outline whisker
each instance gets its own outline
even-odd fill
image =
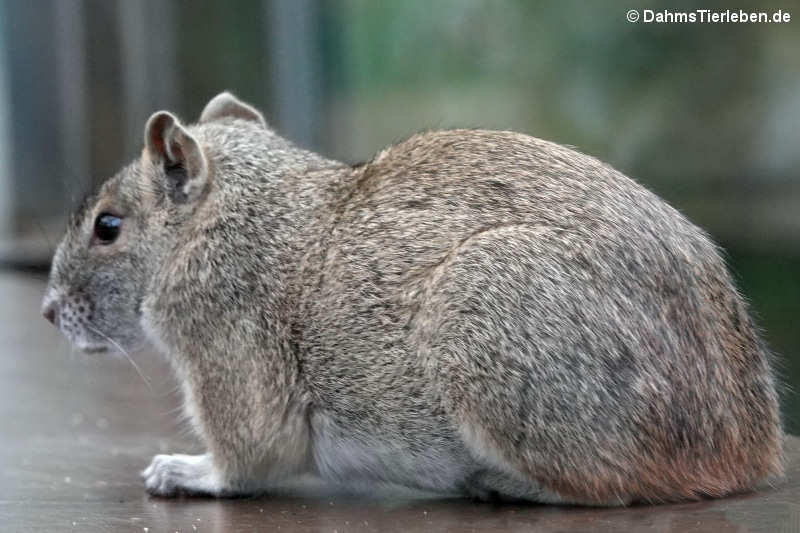
[[[77,352],[76,351],[75,346],[70,343],[67,343],[66,347],[68,351],[69,355],[69,360],[72,365],[76,362],[76,356]]]
[[[87,324],[86,327],[91,331],[103,337],[120,351],[130,363],[142,379],[152,394],[156,394],[149,381],[148,379],[143,373],[140,368],[130,356],[127,351],[122,348],[122,346],[110,337],[97,329]]]
[[[46,243],[50,249],[51,253],[55,250],[55,242],[47,232],[44,227],[39,217],[35,217],[34,221],[37,227],[41,233]]]

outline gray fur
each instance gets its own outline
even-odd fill
[[[781,427],[770,359],[714,245],[703,232],[649,191],[603,163],[564,147],[516,133],[462,130],[422,133],[383,151],[371,162],[353,168],[295,147],[269,129],[228,93],[211,101],[201,123],[186,127],[174,119],[150,119],[143,156],[114,177],[75,215],[55,255],[44,309],[57,310],[63,332],[82,349],[131,348],[149,339],[171,360],[185,392],[187,411],[209,452],[202,456],[158,456],[143,474],[148,492],[167,496],[182,491],[226,496],[266,490],[310,474],[349,488],[399,485],[426,493],[608,505],[717,496],[747,490],[781,471]],[[104,211],[124,217],[121,235],[112,245],[92,241],[94,219]],[[168,136],[178,131],[183,160],[150,139]],[[188,182],[191,194],[176,194]]]

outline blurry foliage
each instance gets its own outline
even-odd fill
[[[761,132],[757,125],[770,104],[764,69],[769,46],[777,33],[789,33],[795,45],[799,44],[797,32],[788,25],[656,24],[629,24],[623,19],[630,4],[618,2],[551,2],[464,0],[381,2],[351,0],[331,4],[331,16],[347,45],[334,86],[352,108],[370,110],[358,118],[358,149],[370,154],[381,140],[395,138],[425,126],[479,125],[518,128],[578,147],[615,163],[652,184],[696,183],[696,176],[727,182],[756,174],[754,150]],[[725,9],[730,2],[708,2],[704,7]],[[491,113],[499,106],[501,115]]]

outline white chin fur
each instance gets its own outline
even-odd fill
[[[109,348],[105,344],[95,343],[84,341],[78,341],[74,343],[77,348],[85,353],[95,353],[108,352]]]

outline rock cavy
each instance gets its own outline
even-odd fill
[[[169,359],[182,386],[186,411],[208,452],[201,455],[157,455],[143,474],[148,492],[165,496],[183,492],[225,496],[267,491],[307,475],[353,490],[403,486],[419,493],[600,505],[688,500],[746,491],[781,473],[782,433],[770,354],[710,237],[654,194],[606,164],[568,148],[518,133],[472,130],[425,132],[384,150],[368,163],[350,166],[297,147],[269,128],[261,113],[226,92],[210,100],[196,124],[186,125],[169,112],[156,112],[146,124],[142,156],[104,183],[74,214],[54,257],[43,312],[78,348],[89,351],[133,350],[148,341]]]

